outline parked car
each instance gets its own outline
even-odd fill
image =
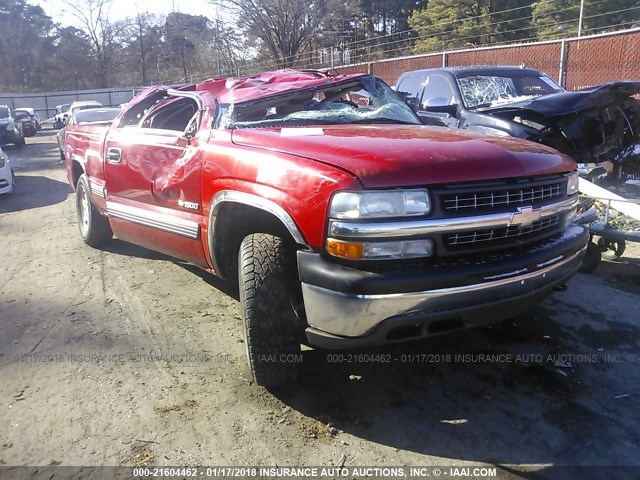
[[[26,112],[30,116],[33,121],[35,125],[36,131],[40,131],[42,127],[41,128],[41,124],[38,113],[32,108],[24,107],[20,107],[22,108],[17,108],[13,111],[18,112]]]
[[[22,123],[22,126],[25,137],[29,137],[34,136],[37,132],[35,123],[32,118],[27,112],[14,110],[14,119]]]
[[[55,119],[54,128],[62,128],[67,122],[69,117],[72,116],[75,111],[86,109],[101,107],[104,106],[99,102],[91,100],[89,101],[76,101],[69,105],[67,109],[63,112],[56,115]]]
[[[545,144],[571,156],[578,162],[578,170],[588,180],[609,183],[625,179],[625,170],[635,175],[639,164],[635,147],[640,143],[640,101],[631,97],[640,93],[640,82],[614,82],[576,91],[566,91],[543,73],[532,69],[516,67],[454,67],[411,71],[401,74],[395,88],[409,103],[425,123],[500,135],[523,138]]]
[[[68,116],[68,111],[71,105],[72,104],[62,104],[56,106],[56,113],[53,119],[53,126],[55,129],[59,129],[63,127],[65,123]]]
[[[23,123],[20,121],[15,119],[9,107],[5,105],[0,105],[0,145],[13,144],[20,148],[25,144],[25,136],[23,128]]]
[[[6,194],[8,195],[13,193],[15,189],[15,175],[12,168],[8,157],[4,151],[0,147],[0,194]]]
[[[92,108],[88,109],[75,109],[70,115],[65,126],[57,132],[57,142],[59,147],[61,162],[65,159],[65,138],[67,131],[72,135],[83,135],[85,130],[85,126],[90,125],[103,125],[108,126],[121,110],[118,108]],[[91,128],[90,131],[95,131],[95,128]]]
[[[84,136],[67,133],[65,153],[68,179],[75,190],[80,235],[88,245],[98,247],[116,237],[190,262],[221,277],[238,281],[248,363],[258,384],[269,386],[287,384],[297,377],[302,342],[320,348],[347,348],[415,339],[518,315],[563,285],[580,266],[588,239],[588,230],[572,223],[578,198],[576,163],[569,157],[546,146],[517,139],[423,126],[414,112],[381,80],[366,74],[328,76],[320,72],[277,71],[239,79],[216,79],[175,89],[158,86],[147,89],[126,106],[110,126],[84,126]],[[347,98],[355,92],[369,100],[359,107]]]

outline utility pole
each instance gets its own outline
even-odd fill
[[[578,32],[577,36],[581,38],[583,26],[584,6],[585,0],[581,0],[580,3],[579,15]]]

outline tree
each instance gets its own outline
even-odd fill
[[[243,31],[250,41],[254,41],[258,50],[262,50],[273,63],[279,68],[289,68],[295,66],[304,52],[309,49],[320,29],[320,25],[327,14],[327,0],[211,0],[231,12],[235,17],[238,25]]]
[[[515,42],[535,38],[535,30],[532,25],[532,0],[492,0],[490,8],[491,14],[491,35],[490,39],[491,43],[502,43]]]
[[[100,86],[106,88],[109,84],[109,69],[112,57],[113,47],[113,38],[116,33],[113,28],[109,20],[109,10],[110,0],[67,0],[65,2],[70,9],[71,14],[79,21],[90,40],[92,47],[94,56],[98,64],[99,72]]]
[[[574,36],[578,33],[580,6],[580,0],[542,0],[532,4],[533,25],[536,29],[538,38],[542,40]],[[585,0],[584,6],[582,34],[589,33],[596,33],[630,27],[640,21],[640,5],[637,0]]]
[[[126,21],[116,41],[121,47],[125,65],[123,69],[123,77],[128,79],[131,84],[137,84],[148,85],[151,77],[154,73],[154,66],[157,70],[159,60],[164,54],[164,44],[163,39],[165,18],[151,14],[138,11],[134,17]]]
[[[414,52],[427,52],[438,51],[461,47],[478,45],[487,41],[490,32],[489,26],[491,22],[490,17],[491,5],[490,0],[463,0],[453,3],[449,0],[430,0],[425,9],[415,11],[409,20],[409,24],[419,37],[415,45]]]
[[[580,0],[545,0],[537,2],[532,5],[532,23],[536,30],[538,39],[545,40],[577,35]]]
[[[93,60],[91,56],[92,48],[88,36],[82,31],[74,27],[59,28],[56,33],[55,47],[52,58],[51,71],[47,85],[49,90],[81,89],[88,88],[96,84],[97,78],[92,67]]]
[[[240,70],[245,68],[248,62],[249,54],[243,39],[238,33],[236,28],[227,25],[218,17],[212,22],[213,40],[211,47],[210,63],[212,68],[215,72],[215,76],[232,75],[239,75]]]
[[[199,65],[197,53],[204,43],[206,44],[211,37],[208,18],[201,16],[195,16],[176,12],[172,12],[167,16],[165,24],[165,41],[168,52],[167,58],[175,64],[176,62],[183,75],[183,81],[188,81],[190,72],[194,70],[198,69]]]
[[[41,7],[27,4],[25,0],[0,0],[0,74],[0,88],[11,91],[27,91],[31,89],[40,89],[45,86],[50,64],[50,57],[53,47],[51,35],[54,28],[53,20],[44,13]]]

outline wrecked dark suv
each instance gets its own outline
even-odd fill
[[[404,72],[398,79],[396,89],[416,112],[424,123],[527,139],[548,145],[572,157],[578,162],[580,173],[587,179],[601,183],[613,183],[630,175],[637,176],[640,165],[640,101],[632,97],[640,93],[640,82],[621,81],[609,83],[577,91],[566,91],[546,75],[536,70],[517,67],[451,67]]]

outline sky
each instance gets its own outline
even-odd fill
[[[109,18],[113,21],[121,20],[136,14],[138,8],[140,12],[147,12],[159,14],[167,14],[174,10],[183,13],[195,15],[203,15],[214,19],[216,15],[216,7],[206,0],[112,0],[110,10],[110,14]],[[45,13],[64,26],[74,26],[79,27],[78,22],[69,12],[70,8],[66,5],[64,0],[29,0],[28,3],[41,6]]]

